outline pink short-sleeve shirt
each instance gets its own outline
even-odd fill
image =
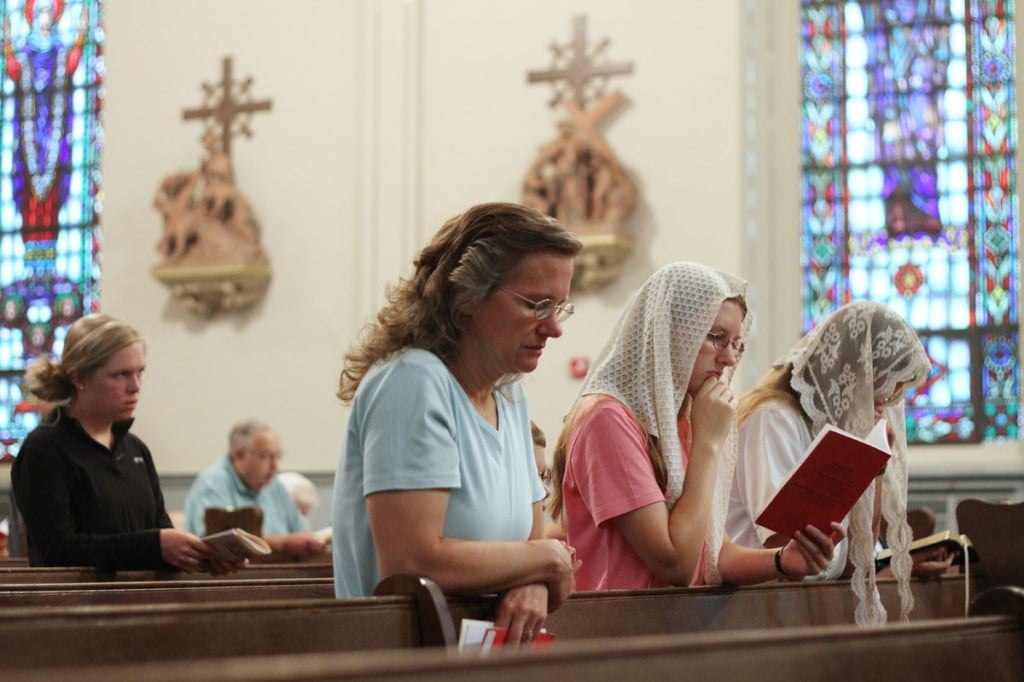
[[[625,407],[615,400],[601,400],[579,417],[567,446],[567,460],[562,489],[568,543],[575,548],[582,565],[576,575],[577,590],[636,589],[665,586],[658,582],[614,522],[617,517],[652,504],[665,502],[665,496],[658,484],[648,456],[646,433]],[[688,424],[681,420],[679,432],[686,466]],[[697,584],[704,567],[698,565],[692,584]]]

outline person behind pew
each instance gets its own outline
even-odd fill
[[[145,444],[129,431],[140,396],[145,360],[145,344],[136,329],[108,315],[90,314],[76,321],[65,336],[61,360],[38,357],[25,372],[25,390],[57,405],[25,439],[10,472],[14,494],[27,531],[29,560],[32,566],[95,566],[104,570],[195,570],[205,562],[213,573],[234,572],[246,564],[214,560],[212,548],[194,534],[174,529],[168,516],[151,453]]]
[[[546,453],[546,436],[544,431],[531,419],[531,434],[538,475],[545,490],[545,500],[542,508],[546,511],[547,507],[546,503],[551,494],[552,476],[551,469],[547,462]],[[561,523],[553,520],[545,520],[544,537],[562,540],[566,539],[564,528]]]
[[[875,302],[854,302],[841,307],[798,342],[740,402],[738,410],[739,435],[737,460],[726,526],[734,540],[749,547],[776,547],[789,540],[755,524],[754,520],[798,463],[815,435],[828,423],[864,438],[881,418],[887,418],[892,459],[844,521],[849,537],[839,544],[832,564],[815,578],[832,579],[852,576],[855,590],[864,600],[857,610],[858,623],[885,622],[885,613],[875,589],[874,549],[883,512],[888,525],[887,539],[900,558],[891,562],[907,612],[911,603],[906,582],[909,572],[924,577],[939,575],[948,568],[953,558],[942,549],[914,555],[912,567],[907,548],[912,538],[906,520],[907,481],[904,403],[906,392],[921,385],[928,377],[931,363],[914,330],[894,310]]]
[[[833,554],[833,540],[812,525],[779,550],[753,550],[734,544],[723,533],[728,487],[735,455],[734,422],[735,399],[729,387],[730,377],[744,350],[744,337],[750,322],[744,298],[746,283],[735,277],[695,263],[677,262],[657,270],[633,296],[587,376],[556,445],[553,465],[555,488],[551,503],[553,515],[564,520],[570,544],[576,547],[582,562],[576,585],[587,590],[632,589],[670,585],[759,583],[786,575],[812,575],[827,566]],[[834,536],[842,537],[842,526],[834,523]]]
[[[262,534],[275,554],[301,559],[316,556],[324,552],[326,545],[308,530],[308,524],[289,492],[277,477],[277,469],[282,450],[278,433],[263,422],[253,419],[238,423],[229,431],[229,453],[197,476],[185,500],[185,529],[202,536],[206,534],[205,513],[208,508],[238,509],[246,507],[258,507],[263,511]]]
[[[448,220],[415,260],[413,274],[388,290],[388,301],[345,357],[338,396],[352,406],[333,493],[333,546],[336,589],[338,597],[367,597],[381,579],[399,572],[427,576],[448,593],[502,592],[495,623],[509,629],[509,643],[527,640],[571,593],[576,565],[572,552],[563,542],[543,538],[543,488],[536,472],[527,399],[517,377],[536,368],[546,344],[559,337],[574,307],[567,300],[579,241],[554,219],[528,207],[504,203],[479,204]]]
[[[308,520],[311,514],[319,505],[319,494],[315,483],[301,473],[294,471],[286,471],[277,474],[278,480],[283,484],[295,503],[301,515]]]

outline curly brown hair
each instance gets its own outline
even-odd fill
[[[531,208],[514,203],[486,203],[475,206],[448,220],[415,258],[413,275],[387,288],[387,302],[360,334],[360,340],[346,353],[337,395],[344,402],[350,402],[367,371],[376,363],[402,349],[412,347],[429,350],[447,362],[457,353],[466,308],[486,297],[504,281],[527,255],[545,251],[574,256],[581,250],[581,242],[555,219]]]

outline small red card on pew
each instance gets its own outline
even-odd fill
[[[459,651],[472,651],[478,649],[481,656],[485,655],[493,649],[502,647],[506,641],[509,632],[506,628],[496,627],[492,621],[488,621],[464,618],[460,624]],[[530,648],[539,649],[547,647],[554,640],[554,635],[542,629],[528,645],[522,645]]]

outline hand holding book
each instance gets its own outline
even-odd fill
[[[832,532],[831,523],[842,521],[872,481],[884,468],[890,457],[886,434],[887,422],[881,419],[866,439],[862,439],[831,425],[826,425],[808,447],[803,457],[755,520],[759,525],[791,538],[809,524],[827,534]]]
[[[214,560],[241,567],[249,559],[267,555],[271,553],[271,549],[268,543],[263,538],[238,528],[231,528],[223,531],[205,536],[201,538],[211,549],[214,553]]]
[[[965,553],[971,563],[978,561],[978,555],[969,538],[962,534],[958,535],[949,529],[913,541],[909,549],[913,563],[912,575],[919,577],[931,577],[944,573],[954,562],[961,564]],[[893,552],[887,547],[876,555],[876,570],[883,570],[889,566]]]

